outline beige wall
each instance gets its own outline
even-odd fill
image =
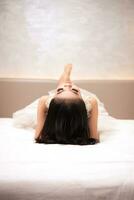
[[[83,80],[79,81],[75,81],[75,85],[76,84],[80,87],[85,89],[97,95],[101,102],[103,102],[106,109],[109,114],[113,117],[121,119],[134,119],[134,110],[133,106],[134,102],[134,80]],[[56,88],[57,83],[58,82],[54,80],[28,79],[14,79],[6,78],[4,79],[0,78],[0,95],[1,93],[0,102],[0,117],[11,117],[13,112],[20,109],[24,108],[24,107],[32,102],[36,99],[45,94],[52,89]]]
[[[102,79],[134,79],[134,0],[68,0],[64,1],[60,0],[19,0],[0,0],[0,77],[16,77],[57,78],[61,72],[65,63],[72,63],[75,65],[73,78],[78,79],[89,79],[93,78]]]

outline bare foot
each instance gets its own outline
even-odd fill
[[[65,73],[70,74],[72,69],[72,64],[67,64],[66,66],[65,64],[64,71]]]

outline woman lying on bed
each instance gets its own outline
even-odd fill
[[[35,134],[35,141],[38,143],[56,144],[54,143],[63,144],[77,144],[81,145],[92,144],[99,142],[99,134],[97,130],[98,112],[98,103],[95,97],[89,98],[88,103],[86,98],[82,98],[80,88],[73,83],[70,78],[71,71],[73,65],[69,64],[65,66],[64,71],[59,80],[58,85],[53,95],[42,96],[39,101],[38,105],[37,116],[37,124]]]

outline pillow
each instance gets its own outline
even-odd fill
[[[13,125],[18,128],[31,128],[35,129],[37,122],[37,110],[38,102],[40,98],[37,99],[30,104],[20,110],[17,111],[13,113],[12,118],[13,116]],[[107,111],[104,106],[104,105],[95,94],[81,88],[80,88],[82,95],[87,95],[85,96],[89,95],[92,96],[96,98],[98,102],[98,117],[105,116],[109,116],[108,112]],[[47,93],[50,95],[54,94],[56,90],[55,89],[50,91]]]

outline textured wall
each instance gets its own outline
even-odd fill
[[[76,79],[101,78],[129,79],[134,78],[134,0],[65,0],[67,1],[59,0],[0,0],[0,77],[20,77],[57,78],[62,71],[63,67],[66,63],[73,63],[75,68],[74,69],[73,77]]]

